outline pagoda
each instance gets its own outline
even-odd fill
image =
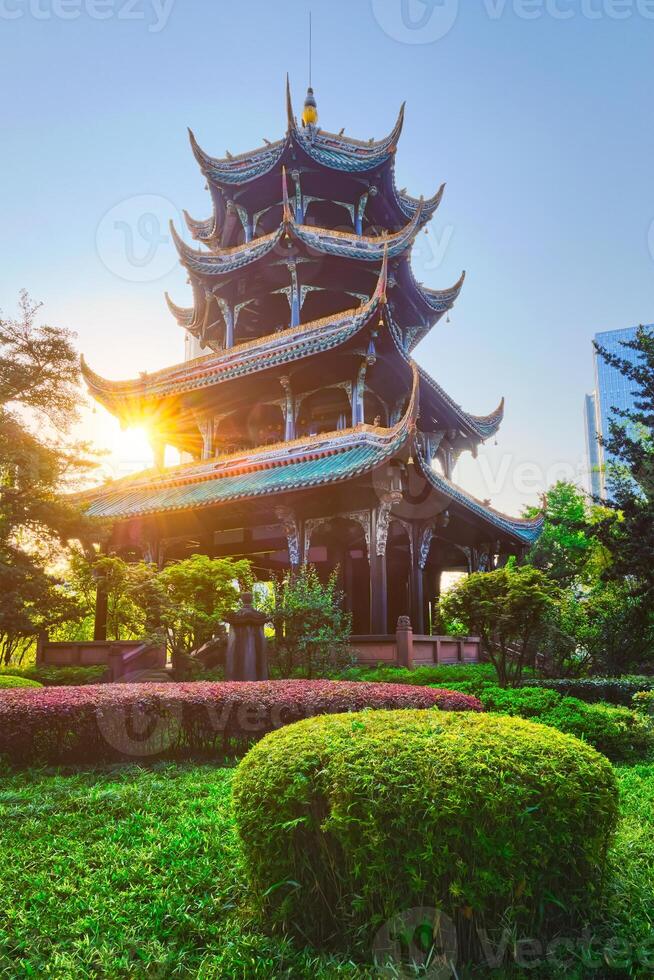
[[[182,308],[166,297],[170,311],[201,353],[183,363],[127,381],[108,381],[81,363],[90,394],[125,424],[144,423],[153,434],[154,468],[104,485],[87,497],[88,512],[110,526],[110,552],[162,562],[198,553],[249,558],[260,581],[310,561],[324,576],[338,568],[356,634],[392,633],[399,615],[409,615],[415,632],[428,633],[443,569],[486,570],[528,547],[540,531],[540,521],[506,517],[453,483],[454,463],[498,431],[505,403],[482,418],[464,411],[412,357],[415,347],[456,302],[465,276],[445,290],[427,289],[414,278],[410,262],[412,246],[441,203],[443,186],[430,199],[416,199],[395,186],[395,157],[405,109],[385,139],[361,141],[320,129],[314,92],[309,90],[300,122],[294,113],[287,79],[285,137],[248,153],[220,158],[207,155],[190,132],[191,147],[211,193],[212,215],[204,221],[184,215],[196,248],[184,242],[173,226],[172,235],[192,290],[192,306]],[[186,463],[164,467],[164,446],[176,447]]]

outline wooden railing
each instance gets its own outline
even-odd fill
[[[356,651],[358,663],[363,666],[374,666],[379,663],[391,666],[404,666],[410,669],[421,666],[450,665],[461,663],[478,663],[481,658],[481,646],[479,637],[464,637],[438,636],[414,634],[407,617],[400,617],[396,633],[387,635],[356,635],[351,637],[351,646]]]
[[[164,647],[136,641],[51,642],[42,637],[37,644],[36,663],[44,666],[57,667],[80,666],[107,666],[107,680],[118,681],[131,674],[149,670],[163,670],[166,665],[166,652]]]

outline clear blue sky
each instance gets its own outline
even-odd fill
[[[643,0],[449,0],[334,0],[312,3],[283,0],[51,0],[0,0],[1,133],[0,184],[2,247],[0,306],[10,313],[22,286],[45,304],[44,318],[75,330],[89,362],[106,376],[127,377],[183,359],[182,335],[162,302],[165,288],[183,305],[191,298],[168,241],[157,245],[169,214],[186,207],[195,218],[208,216],[208,195],[186,139],[187,124],[210,153],[240,152],[281,135],[285,126],[284,75],[289,70],[298,110],[307,84],[307,12],[312,8],[314,27],[314,83],[323,127],[363,138],[383,136],[392,126],[401,100],[407,99],[406,123],[397,158],[398,185],[429,196],[444,179],[449,185],[429,238],[422,236],[414,264],[418,278],[437,288],[453,283],[464,267],[469,276],[449,324],[441,322],[418,350],[419,359],[466,408],[484,414],[505,394],[508,413],[497,446],[484,451],[482,460],[459,467],[458,478],[499,506],[517,513],[547,480],[578,467],[583,459],[582,398],[592,379],[590,338],[595,332],[654,320],[654,264],[647,240],[653,216],[654,3]],[[117,221],[124,244],[130,234],[137,262],[153,246],[153,262],[128,266],[111,236]],[[88,425],[120,455],[110,423],[99,408]],[[137,225],[139,214],[152,212],[159,224]]]

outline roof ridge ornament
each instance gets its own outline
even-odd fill
[[[289,75],[287,71],[286,76],[286,102],[287,124],[287,135],[295,131],[297,125],[293,109]]]
[[[310,84],[307,90],[307,94],[304,103],[302,117],[302,123],[305,128],[315,128],[318,120],[318,115],[317,104],[313,89]]]

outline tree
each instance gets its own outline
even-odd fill
[[[607,503],[619,519],[608,522],[599,529],[601,538],[610,552],[613,559],[611,573],[613,578],[630,577],[638,581],[641,594],[651,609],[654,602],[654,333],[640,326],[635,340],[622,343],[624,347],[636,353],[636,362],[614,355],[596,343],[596,348],[601,357],[633,383],[635,400],[633,410],[614,410],[609,436],[603,445],[614,461],[609,464],[609,484],[610,496]]]
[[[542,532],[530,549],[525,559],[527,563],[546,572],[562,588],[575,587],[595,582],[601,573],[610,563],[610,555],[596,535],[596,528],[600,521],[611,517],[611,512],[601,506],[590,506],[586,495],[574,484],[561,481],[548,490],[544,503],[544,522]],[[536,515],[538,508],[529,508],[524,516],[531,517]]]
[[[95,555],[91,557],[74,548],[70,555],[67,581],[83,609],[88,634],[85,639],[91,638],[97,590],[100,583],[107,600],[106,623],[107,639],[111,641],[138,639],[150,633],[156,624],[151,620],[152,608],[156,603],[152,596],[157,569],[156,565],[140,561],[129,563],[115,555]]]
[[[287,573],[273,582],[272,588],[263,605],[272,622],[275,636],[273,653],[275,664],[284,676],[302,675],[307,677],[326,676],[354,663],[349,643],[351,632],[351,615],[343,609],[343,595],[338,586],[338,572],[334,571],[326,583],[322,583],[314,566],[304,565],[297,571]]]
[[[83,616],[83,608],[76,597],[52,576],[47,574],[26,552],[4,545],[0,562],[0,666],[22,663],[36,636],[41,630],[63,628],[70,630],[71,624],[76,622]]]
[[[445,620],[459,620],[470,634],[479,635],[483,651],[494,666],[501,686],[519,683],[524,667],[533,662],[542,633],[555,608],[554,602],[558,592],[557,587],[542,571],[529,566],[516,567],[510,565],[489,573],[475,573],[463,579],[441,598],[441,614]]]
[[[224,633],[225,616],[237,607],[241,588],[250,589],[252,582],[251,564],[246,560],[212,559],[205,555],[198,554],[166,566],[150,581],[148,589],[143,591],[145,606],[152,622],[157,621],[158,626],[154,632],[164,637],[170,651],[175,674],[179,679],[185,675],[190,654],[212,639]]]
[[[70,441],[69,434],[81,401],[78,358],[70,331],[35,323],[39,306],[31,302],[26,293],[21,293],[18,319],[0,317],[0,563],[4,596],[13,598],[0,604],[0,643],[5,661],[23,652],[41,630],[59,625],[66,616],[76,616],[80,611],[51,570],[68,538],[83,536],[90,525],[66,490],[76,487],[94,464],[86,445]]]
[[[633,360],[615,355],[596,344],[599,355],[633,384],[634,408],[626,411],[614,409],[609,435],[604,444],[611,458],[608,475],[610,517],[598,524],[597,535],[611,556],[610,566],[603,572],[603,579],[622,591],[626,597],[622,618],[623,648],[636,650],[641,662],[652,659],[654,648],[654,331],[640,327],[634,340],[622,344],[637,355]],[[619,658],[624,667],[626,658],[624,649]]]

